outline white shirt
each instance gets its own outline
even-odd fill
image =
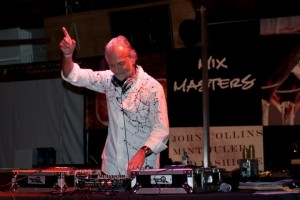
[[[159,168],[159,153],[163,150],[167,148],[166,144],[168,140],[169,132],[169,125],[166,99],[163,87],[159,82],[144,71],[141,66],[137,66],[137,75],[133,78],[125,83],[122,88],[113,84],[112,81],[113,74],[110,70],[102,71],[93,71],[90,69],[82,69],[75,63],[72,71],[67,78],[62,75],[63,79],[74,85],[87,88],[101,93],[105,93],[107,102],[109,124],[108,127],[108,134],[102,156],[102,171],[107,174],[112,175],[127,175],[127,170],[128,162],[142,146],[148,146],[154,153],[147,157],[143,167],[148,167]]]

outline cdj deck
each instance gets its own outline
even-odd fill
[[[190,168],[183,168],[179,169],[152,169],[136,170],[132,171],[131,176],[132,178],[131,185],[135,193],[140,194],[168,194],[172,193],[179,194],[189,193],[193,192],[193,170]]]
[[[75,189],[75,182],[74,169],[70,168],[51,168],[53,169],[41,170],[26,169],[24,170],[12,170],[13,173],[11,190],[14,192],[23,193],[38,193],[51,192],[58,193],[67,192]]]
[[[76,191],[81,192],[132,192],[138,194],[181,194],[196,193],[214,191],[219,191],[221,182],[220,170],[214,168],[189,168],[185,166],[183,167],[175,168],[147,169],[133,170],[130,178],[122,175],[106,175],[99,169],[79,169],[67,167],[57,167],[40,170],[29,169],[17,170],[11,170],[12,177],[10,191],[18,193],[57,193],[72,192]]]

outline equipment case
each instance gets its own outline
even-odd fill
[[[13,170],[12,184],[11,191],[19,193],[44,193],[46,192],[61,193],[70,191],[75,190],[75,179],[73,170],[55,169],[51,169],[49,170]]]

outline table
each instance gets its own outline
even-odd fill
[[[253,191],[241,191],[219,192],[215,192],[183,194],[137,194],[129,192],[110,192],[112,193],[104,192],[94,192],[94,193],[73,191],[66,193],[59,194],[51,193],[16,193],[5,191],[0,193],[0,199],[3,200],[103,200],[120,199],[124,200],[128,199],[139,200],[300,200],[300,193],[279,194],[273,195],[255,195]]]

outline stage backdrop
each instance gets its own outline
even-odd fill
[[[256,158],[259,160],[259,169],[263,170],[264,167],[263,162],[263,141],[262,126],[232,126],[228,127],[210,127],[210,156],[211,166],[213,166],[230,171],[239,167],[239,161],[242,157],[242,150],[245,145],[248,149],[250,144],[254,145]],[[176,127],[172,128],[171,127],[170,136],[169,155],[174,162],[180,163],[182,159],[182,155],[185,150],[189,154],[189,164],[197,166],[203,166],[204,143],[203,138],[203,127]]]
[[[259,21],[253,20],[248,20],[244,21],[239,21],[211,24],[207,24],[208,38],[208,47],[207,52],[208,56],[209,114],[208,118],[210,127],[210,153],[211,161],[210,165],[228,170],[232,170],[239,167],[238,160],[242,158],[242,152],[243,146],[247,147],[251,144],[255,145],[256,152],[256,156],[260,161],[260,168],[263,169],[263,156],[261,116],[260,81],[257,74],[259,66],[257,61],[258,57]],[[188,47],[183,49],[176,49],[169,53],[167,69],[169,118],[170,119],[171,133],[169,153],[170,158],[174,161],[181,161],[182,151],[187,151],[190,156],[191,164],[202,166],[203,158],[203,95],[201,47]]]
[[[210,124],[213,126],[261,125],[261,102],[259,97],[260,89],[260,84],[258,79],[257,72],[259,66],[257,61],[258,57],[257,46],[259,35],[259,22],[255,21],[242,21],[238,22],[229,22],[217,24],[208,24],[208,60],[209,92],[209,102]],[[181,49],[174,49],[168,57],[167,73],[168,87],[168,100],[170,124],[173,127],[179,127],[202,126],[203,117],[202,104],[202,73],[201,46]]]
[[[209,121],[211,165],[229,170],[239,168],[239,160],[242,156],[242,147],[254,144],[260,170],[287,170],[290,166],[292,146],[299,143],[300,139],[298,135],[300,114],[299,110],[300,72],[300,46],[299,31],[300,23],[299,16],[267,19],[229,22],[210,24],[207,25],[208,33],[208,46],[209,112],[207,117]],[[200,46],[181,49],[174,49],[168,56],[167,74],[168,86],[168,101],[171,132],[169,155],[172,160],[180,162],[183,151],[187,151],[190,156],[191,164],[202,165],[203,159],[203,117],[202,62],[201,58],[202,52]]]

